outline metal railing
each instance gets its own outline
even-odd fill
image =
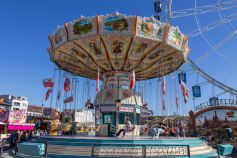
[[[91,154],[90,156],[94,158],[103,157],[108,157],[112,158],[119,157],[126,158],[124,157],[131,158],[143,158],[150,157],[148,158],[163,157],[169,157],[169,158],[182,156],[186,156],[190,158],[190,146],[188,145],[182,145],[176,144],[178,145],[166,144],[151,144],[147,145],[143,144],[113,144],[115,143],[105,144],[94,143],[90,145],[87,147],[91,147]],[[17,155],[23,156],[28,157],[26,156],[39,157],[43,157],[47,158],[48,154],[51,154],[52,151],[49,151],[48,148],[51,145],[47,143],[49,142],[36,142],[39,143],[44,143],[45,145],[45,154],[41,156],[23,155],[25,154],[19,153],[17,151]],[[80,151],[78,150],[78,155],[80,155]],[[80,149],[80,146],[77,148]],[[89,153],[87,154],[90,154],[90,150]],[[57,146],[60,147],[60,145]]]
[[[157,144],[146,145],[142,144],[92,144],[92,148],[91,157],[95,157],[93,158],[100,157],[139,157],[143,158],[150,157],[170,157],[187,156],[190,158],[190,147],[189,145],[185,145]]]

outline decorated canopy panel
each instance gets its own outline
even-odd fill
[[[120,72],[130,72],[135,69],[136,75],[136,79],[141,80],[165,75],[178,69],[185,61],[189,52],[187,37],[181,33],[177,27],[173,27],[168,24],[162,23],[152,17],[126,16],[118,13],[107,15],[106,16],[82,17],[72,22],[65,23],[65,26],[59,27],[55,33],[49,36],[51,44],[48,50],[50,54],[51,59],[59,68],[77,75],[83,76],[95,79],[99,69],[101,73]]]

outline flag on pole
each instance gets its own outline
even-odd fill
[[[100,78],[99,73],[99,69],[98,71],[96,83],[96,95],[99,91],[99,80]]]
[[[52,88],[50,87],[47,91],[45,96],[45,100],[48,100],[49,97],[52,92]]]
[[[135,71],[133,69],[132,75],[130,81],[130,89],[134,89],[135,87]]]
[[[64,104],[69,103],[73,101],[73,96],[71,96],[69,97],[64,100]]]
[[[70,90],[71,85],[70,80],[69,78],[66,78],[64,82],[64,88],[65,92],[69,92]]]
[[[188,98],[189,94],[188,89],[184,82],[182,80],[181,82],[181,86],[182,94],[184,98],[184,102],[186,105]]]
[[[43,84],[45,88],[49,88],[54,86],[54,80],[49,78],[43,80]]]
[[[178,94],[176,94],[176,100],[175,98],[176,102],[176,106],[178,109],[179,103],[179,101]]]

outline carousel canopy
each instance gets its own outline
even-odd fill
[[[48,49],[51,59],[59,68],[77,75],[84,76],[89,78],[96,79],[98,70],[98,68],[103,75],[112,75],[116,72],[131,72],[135,70],[137,80],[147,79],[162,76],[177,70],[185,61],[189,52],[187,37],[181,33],[178,27],[173,27],[168,24],[161,22],[152,17],[128,16],[117,13],[105,16],[81,17],[74,21],[66,23],[57,29],[56,32],[49,36],[51,44],[50,48]]]

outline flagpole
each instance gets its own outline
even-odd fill
[[[172,78],[174,79],[174,84],[175,92],[175,96],[176,110],[177,115],[178,113],[178,96],[177,87],[176,80],[177,82],[176,77]]]
[[[54,86],[53,85],[52,90],[50,101],[50,109],[52,107],[53,97]],[[57,69],[55,67],[54,72],[53,79],[55,82],[55,78]]]

